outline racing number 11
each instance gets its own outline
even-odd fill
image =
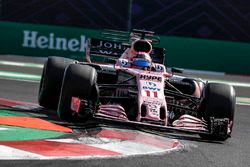
[[[151,91],[147,90],[144,91],[146,91],[146,95],[147,97],[151,97]],[[157,91],[153,91],[153,97],[156,98],[158,97],[158,95]]]

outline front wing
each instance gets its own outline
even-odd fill
[[[94,115],[93,118],[99,122],[108,123],[114,123],[119,125],[123,125],[133,127],[141,127],[141,128],[145,127],[150,129],[159,131],[164,132],[176,132],[190,134],[212,134],[207,130],[189,130],[177,127],[165,126],[153,124],[143,122],[139,122],[126,120],[121,120],[104,117],[102,116]]]

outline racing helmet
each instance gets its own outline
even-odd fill
[[[149,54],[145,52],[140,52],[133,58],[132,63],[132,65],[137,68],[144,69],[151,66],[152,62],[152,60]]]

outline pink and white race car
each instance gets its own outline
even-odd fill
[[[235,107],[235,92],[233,87],[229,85],[218,83],[209,83],[197,78],[189,78],[178,75],[174,75],[173,72],[167,72],[166,68],[163,64],[164,60],[164,49],[151,46],[159,43],[159,37],[153,35],[153,32],[138,30],[134,30],[130,33],[115,31],[105,31],[102,35],[105,40],[91,39],[87,47],[87,62],[81,62],[70,59],[58,57],[49,57],[44,66],[39,92],[39,104],[46,108],[57,110],[58,115],[62,120],[71,121],[86,121],[91,118],[100,121],[107,121],[127,125],[144,126],[148,128],[199,134],[202,138],[216,140],[225,140],[231,136],[233,126]],[[124,58],[123,53],[131,54],[136,53],[131,59]],[[146,61],[149,54],[153,62]],[[94,62],[91,59],[104,62],[100,63]],[[131,33],[133,38],[137,37],[131,40]]]

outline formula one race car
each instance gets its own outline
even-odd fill
[[[85,121],[91,118],[101,121],[110,121],[130,125],[140,125],[150,128],[199,134],[202,138],[216,140],[225,140],[231,135],[233,126],[235,107],[235,92],[232,86],[226,84],[216,83],[209,83],[197,78],[189,78],[173,74],[173,72],[167,72],[164,62],[164,49],[155,47],[159,42],[160,38],[150,31],[134,30],[130,33],[126,32],[107,30],[101,33],[104,40],[96,39],[89,39],[86,54],[86,61],[81,62],[67,58],[57,57],[49,57],[45,63],[39,89],[39,104],[45,108],[57,110],[58,115],[62,120],[71,121]]]

